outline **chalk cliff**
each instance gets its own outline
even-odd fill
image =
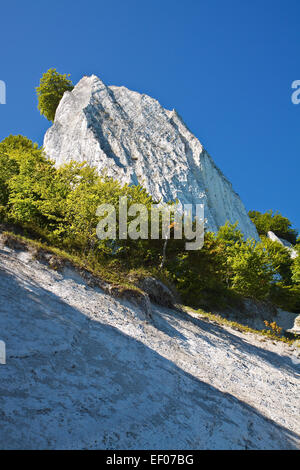
[[[54,124],[45,134],[44,147],[47,155],[59,165],[71,160],[86,161],[91,165],[124,183],[142,184],[155,199],[166,201],[178,199],[182,203],[204,203],[207,229],[215,231],[228,220],[232,223],[239,221],[239,227],[246,236],[258,239],[257,231],[250,219],[240,198],[199,141],[189,130],[175,110],[170,111],[163,108],[158,101],[146,95],[129,90],[124,87],[106,86],[97,76],[83,77],[71,92],[65,93],[57,109]]]

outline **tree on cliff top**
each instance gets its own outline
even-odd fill
[[[70,79],[69,80],[70,75],[64,74],[60,74],[54,69],[50,69],[45,73],[44,73],[36,90],[38,98],[38,108],[41,114],[45,116],[49,121],[54,121],[55,113],[59,103],[65,91],[71,91],[74,87]]]

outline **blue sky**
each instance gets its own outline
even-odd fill
[[[299,191],[300,177],[300,105],[291,104],[292,82],[300,78],[300,0],[156,0],[72,1],[12,1],[0,4],[1,22],[0,36],[1,46],[0,79],[7,83],[7,105],[0,105],[0,140],[10,134],[22,134],[41,144],[49,122],[38,113],[35,89],[43,72],[52,67],[63,73],[70,73],[74,84],[85,74],[97,74],[106,84],[123,85],[158,99],[164,107],[177,110],[239,193],[247,209],[265,210],[275,209],[291,219],[295,227],[300,229]]]

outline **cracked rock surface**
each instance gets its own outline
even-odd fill
[[[299,363],[289,345],[273,342],[252,334],[245,334],[203,320],[196,316],[152,305],[152,319],[147,318],[142,310],[128,301],[121,301],[106,294],[98,288],[90,288],[78,274],[69,269],[62,273],[55,272],[30,257],[29,253],[15,252],[7,247],[0,250],[0,339],[5,341],[7,350],[6,365],[0,365],[0,448],[5,449],[287,449],[299,448]]]

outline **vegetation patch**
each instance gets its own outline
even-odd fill
[[[7,137],[0,144],[0,223],[6,227],[13,227],[10,231],[20,235],[15,239],[9,238],[5,242],[15,244],[15,249],[21,249],[25,237],[35,244],[36,250],[34,256],[54,269],[63,270],[63,263],[68,262],[110,284],[138,291],[147,290],[153,301],[173,305],[173,298],[194,308],[217,309],[242,305],[243,298],[269,301],[285,310],[300,313],[300,256],[292,259],[288,250],[279,243],[269,240],[265,235],[270,230],[294,244],[293,249],[300,254],[300,240],[288,219],[272,211],[262,214],[256,210],[249,213],[261,236],[260,243],[250,239],[245,240],[237,225],[227,223],[216,233],[206,232],[203,249],[190,251],[185,250],[186,239],[177,240],[174,236],[174,214],[170,227],[171,236],[166,245],[160,225],[159,239],[98,239],[97,226],[101,218],[97,214],[97,208],[103,204],[109,204],[118,209],[120,197],[126,197],[129,204],[142,204],[150,215],[153,199],[141,185],[123,185],[104,174],[100,175],[86,163],[70,162],[58,168],[45,155],[43,149],[26,137],[20,135]],[[57,106],[65,91],[71,91],[73,86],[68,76],[58,74],[55,69],[50,69],[42,78],[38,89],[39,109],[48,119],[53,120]],[[120,233],[119,214],[116,210],[116,233]],[[128,217],[127,226],[133,218]],[[161,288],[160,281],[166,288]]]
[[[217,314],[205,311],[201,309],[193,309],[187,306],[183,306],[182,309],[187,313],[192,312],[198,314],[202,318],[219,325],[226,326],[243,333],[250,333],[255,334],[266,337],[275,341],[278,341],[286,343],[290,345],[295,345],[300,348],[299,340],[299,336],[297,335],[290,334],[286,336],[280,336],[281,330],[279,333],[278,327],[274,321],[273,323],[273,327],[265,330],[257,330],[241,324],[237,322],[229,320]]]

